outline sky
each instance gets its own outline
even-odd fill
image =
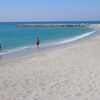
[[[25,21],[100,21],[100,0],[0,0],[0,22],[8,22]]]

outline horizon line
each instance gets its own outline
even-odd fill
[[[86,22],[99,22],[100,20],[70,20],[68,21],[0,21],[0,23],[3,22],[83,22],[81,21]]]

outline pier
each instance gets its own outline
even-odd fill
[[[16,27],[100,27],[100,24],[16,24]]]

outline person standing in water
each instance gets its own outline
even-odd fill
[[[37,37],[35,42],[37,46],[38,49],[39,47],[40,41],[41,40]]]
[[[0,44],[0,52],[2,50],[1,43]]]

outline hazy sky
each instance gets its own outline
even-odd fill
[[[100,0],[0,0],[0,21],[73,21],[82,20],[80,21],[87,20],[85,21],[90,20],[100,21]]]

